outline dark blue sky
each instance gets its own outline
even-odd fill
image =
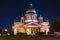
[[[20,17],[25,14],[26,8],[30,5],[28,4],[32,3],[34,8],[36,9],[38,15],[38,17],[41,13],[44,18],[45,20],[45,18],[50,20],[52,22],[54,19],[59,18],[60,18],[60,1],[58,0],[0,0],[0,28],[4,29],[5,28],[11,29],[11,28],[13,24],[14,20],[19,21]]]

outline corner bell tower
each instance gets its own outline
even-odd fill
[[[43,21],[43,17],[44,16],[40,15],[39,19],[39,23],[40,25]]]

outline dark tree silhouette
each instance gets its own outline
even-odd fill
[[[51,29],[50,27],[51,33],[57,32],[60,32],[60,18],[58,18],[54,20],[51,24]]]
[[[2,30],[0,28],[0,33],[2,33]]]

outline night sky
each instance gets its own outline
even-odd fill
[[[39,17],[40,13],[44,18],[45,20],[48,19],[50,20],[48,21],[52,22],[54,19],[59,18],[60,18],[60,1],[58,0],[0,0],[0,29],[5,29],[6,28],[10,30],[11,30],[11,28],[13,24],[14,20],[19,21],[21,16],[24,16],[26,9],[29,5],[31,3],[32,3],[34,8],[36,9],[38,17]]]

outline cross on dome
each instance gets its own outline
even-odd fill
[[[32,6],[32,3],[29,5]]]

